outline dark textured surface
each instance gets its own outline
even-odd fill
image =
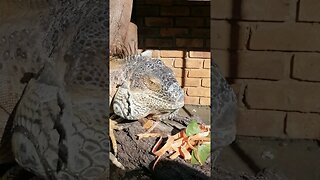
[[[314,180],[318,180],[320,176],[320,147],[318,142],[313,140],[301,140],[283,139],[267,138],[251,137],[237,136],[235,143],[228,147],[224,148],[216,162],[217,167],[221,168],[221,171],[228,172],[235,175],[240,174],[250,177],[266,174],[270,177],[279,177],[279,179],[288,180],[299,180],[303,179]],[[277,178],[268,178],[272,180]]]
[[[211,60],[211,73],[212,71],[211,78],[211,84],[213,84],[215,88],[211,88],[211,118],[212,134],[213,142],[212,146],[216,148],[223,147],[228,145],[235,139],[236,131],[236,123],[235,123],[237,115],[237,102],[235,94],[221,73],[219,69],[214,60]]]
[[[1,37],[0,52],[1,75],[0,96],[1,107],[8,115],[16,108],[13,119],[12,140],[12,147],[14,156],[18,164],[25,169],[41,177],[49,179],[106,179],[108,175],[108,126],[107,122],[108,106],[107,86],[108,70],[107,62],[108,42],[108,1],[70,0],[64,1],[46,1],[46,5],[34,11],[27,3],[43,5],[43,1],[28,1],[28,3],[8,2],[17,15],[12,17],[3,17],[0,28]],[[20,8],[29,11],[27,16],[23,16]],[[5,116],[1,116],[1,121],[6,121]]]
[[[126,171],[122,171],[113,167],[111,169],[111,176],[114,179],[120,178],[121,179],[129,179],[129,177],[134,177],[139,175],[139,174],[149,178],[156,179],[195,179],[196,176],[199,179],[209,179],[210,173],[211,175],[210,169],[211,165],[210,161],[203,166],[195,165],[191,165],[190,162],[186,162],[180,158],[173,160],[168,159],[168,154],[163,155],[153,171],[152,167],[157,157],[151,153],[152,148],[157,143],[158,138],[145,138],[138,140],[136,134],[147,132],[142,127],[140,122],[135,122],[129,123],[130,127],[116,132],[117,139],[118,143],[118,160],[126,167]],[[170,126],[161,124],[153,131],[160,132],[164,135],[178,132],[177,130]]]

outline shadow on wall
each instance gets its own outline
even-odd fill
[[[233,48],[234,49],[238,49],[236,48],[239,47],[239,37],[240,35],[238,23],[237,21],[232,21],[231,19],[230,23],[231,27],[230,37],[230,46],[231,46],[229,50],[232,52],[229,53],[229,69],[230,77],[237,77],[238,73],[238,54],[236,51],[232,53]],[[232,17],[236,18],[238,17],[240,18],[241,16],[242,0],[234,0],[232,6]],[[231,79],[229,81],[231,84],[235,82],[233,81],[235,80]]]
[[[230,44],[228,56],[229,55],[228,61],[229,59],[229,77],[232,77],[228,79],[229,83],[231,84],[235,83],[234,81],[234,77],[238,77],[238,70],[239,60],[238,53],[239,52],[235,51],[239,47],[240,29],[237,21],[232,19],[241,19],[242,0],[233,0],[232,3],[232,16],[230,22],[229,20],[230,26],[230,39],[229,46]],[[234,141],[230,146],[235,153],[244,161],[251,170],[252,172],[256,174],[261,171],[262,168],[258,166],[258,164],[247,154],[241,148],[237,142],[238,141]]]

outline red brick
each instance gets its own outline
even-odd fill
[[[197,97],[193,97],[185,96],[184,100],[185,102],[185,104],[192,104],[196,105],[199,104],[199,99],[201,98]]]
[[[184,65],[186,60],[185,61],[182,57],[181,59],[179,58],[175,58],[174,63],[174,67],[177,68],[182,68],[186,65]]]
[[[161,26],[159,27],[167,26],[171,26],[173,25],[173,21],[172,18],[162,17],[147,17],[146,16],[145,21],[146,26]]]
[[[205,47],[206,49],[210,49],[212,47],[211,42],[211,40],[209,39],[205,39]]]
[[[212,9],[212,18],[221,19],[231,19],[254,20],[259,20],[280,21],[284,21],[288,19],[290,15],[290,3],[296,3],[289,0],[245,0],[241,1],[227,0],[214,0],[211,7]],[[240,13],[236,13],[237,10]]]
[[[210,17],[210,6],[194,6],[196,7],[192,7],[191,10],[191,16],[201,16]]]
[[[192,28],[204,26],[204,20],[203,18],[189,17],[177,17],[175,22],[176,27],[192,27]]]
[[[160,58],[160,51],[158,50],[152,50],[152,57],[155,58]]]
[[[199,97],[210,97],[210,88],[198,87],[188,87],[187,90],[187,92],[186,92],[188,96]]]
[[[158,28],[153,28],[155,27],[151,28],[144,27],[139,29],[139,33],[143,34],[144,37],[159,37],[160,31]]]
[[[205,61],[204,59],[204,66],[203,66],[205,69],[209,69],[211,66],[211,60],[210,59],[206,59]]]
[[[248,84],[245,94],[245,101],[251,109],[271,109],[292,111],[309,112],[320,112],[320,83],[293,82],[291,81],[285,82],[281,82],[265,81],[263,82],[253,82]]]
[[[161,16],[189,16],[190,12],[189,11],[189,7],[187,6],[171,6],[169,7],[162,7],[161,10]]]
[[[187,60],[181,59],[176,59],[174,63],[174,67],[182,68],[182,67],[186,68],[197,69],[201,68],[203,63],[203,60],[199,59],[185,59]]]
[[[145,40],[140,36],[138,36],[138,47],[141,47],[146,48],[145,44]]]
[[[178,36],[179,38],[179,36],[182,37],[188,35],[189,31],[187,28],[161,28],[160,31],[160,35],[164,37],[172,36],[174,37]]]
[[[135,0],[135,4],[140,5],[144,5],[145,4],[145,0]]]
[[[189,69],[188,77],[210,77],[210,69],[191,69],[190,71]]]
[[[211,54],[210,52],[200,51],[190,51],[189,54],[190,57],[201,58],[210,58]]]
[[[144,22],[144,18],[140,17],[136,19],[134,23],[139,27],[139,29],[140,31],[140,27],[144,27],[145,26]],[[138,31],[138,32],[139,32],[139,31]]]
[[[212,28],[211,34],[212,48],[215,49],[247,49],[246,44],[249,38],[250,26],[251,25],[247,22],[236,22],[233,24],[231,24],[226,21],[222,21],[212,20],[211,23],[211,30]],[[237,33],[237,35],[234,34]]]
[[[250,39],[249,48],[252,50],[276,50],[297,51],[320,51],[320,38],[319,34],[320,30],[320,24],[294,23],[296,24],[274,23],[266,23],[264,24],[260,24],[256,29],[252,31],[252,35]]]
[[[176,41],[176,46],[179,47],[183,47],[187,48],[188,46],[188,48],[193,47],[197,47],[199,48],[204,46],[204,42],[203,39],[187,39],[177,38]]]
[[[211,21],[210,17],[206,17],[205,20],[205,26],[206,28],[210,28],[211,22]]]
[[[173,70],[175,74],[176,77],[179,78],[183,77],[187,77],[188,72],[189,71],[181,68],[174,68]],[[184,76],[183,74],[184,72]]]
[[[185,5],[193,7],[198,6],[210,6],[210,0],[191,0],[187,1],[183,0],[174,0],[173,3],[173,4],[178,5]]]
[[[238,118],[236,122],[237,124],[237,135],[254,136],[275,137],[284,137],[284,121],[286,113],[285,112],[275,111],[271,111],[251,110],[239,110]]]
[[[204,87],[210,87],[211,82],[210,78],[203,78],[202,81],[201,85]]]
[[[171,47],[173,46],[172,39],[153,39],[149,38],[151,39],[146,39],[145,41],[145,45],[148,47],[156,47],[154,48],[161,47]]]
[[[297,79],[311,81],[320,81],[320,69],[319,71],[320,63],[320,55],[318,54],[307,54],[303,53],[301,54],[297,54],[294,59],[293,65],[293,69],[292,76]]]
[[[210,99],[211,98],[208,98],[200,97],[200,105],[210,105],[211,104]]]
[[[192,28],[191,31],[191,35],[192,37],[203,38],[210,38],[210,29],[209,27],[207,28]]]
[[[174,58],[161,58],[161,59],[164,63],[166,65],[170,67],[173,67]]]
[[[178,57],[182,57],[180,58],[184,57],[184,51],[176,50],[161,50],[160,53],[161,57],[165,57],[163,58],[170,57],[174,58]]]
[[[320,10],[319,12],[320,6],[320,1],[318,0],[300,0],[299,8],[299,12],[298,19],[301,21],[320,21]]]
[[[220,70],[221,70],[223,75],[227,77],[240,78],[252,78],[259,79],[257,78],[266,79],[279,80],[289,76],[290,72],[288,72],[289,66],[290,66],[291,54],[286,53],[274,52],[249,52],[251,51],[243,52],[240,51],[238,52],[222,51],[218,50],[214,50],[212,55],[214,60],[219,66]],[[231,67],[236,67],[235,69]]]
[[[291,138],[316,139],[320,140],[320,116],[319,114],[301,113],[297,113],[291,112],[293,113],[288,113],[286,128],[286,131],[289,137]]]
[[[138,5],[140,6],[135,6],[136,10],[134,15],[137,16],[145,17],[148,16],[159,16],[159,11],[160,13],[159,7],[155,6],[150,6]]]
[[[146,4],[161,5],[172,5],[174,0],[146,0],[145,3]]]
[[[201,79],[197,78],[181,78],[183,79],[178,79],[180,80],[176,79],[181,83],[180,85],[184,87],[196,87],[200,86]]]

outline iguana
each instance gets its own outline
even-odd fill
[[[152,118],[161,119],[166,119],[174,115],[176,110],[183,106],[183,93],[175,79],[171,70],[163,65],[159,59],[154,60],[137,56],[132,56],[126,59],[116,58],[110,63],[110,82],[115,83],[110,89],[111,94],[110,99],[110,106],[116,114],[126,119],[139,119],[151,113]],[[212,139],[213,145],[212,152],[216,155],[216,150],[231,143],[235,138],[235,121],[237,113],[237,109],[236,96],[217,66],[214,61],[211,61],[212,77],[212,82],[213,86],[211,96],[212,100],[211,121],[213,133]],[[136,26],[130,22],[131,16],[132,0],[114,0],[110,2],[112,8],[110,13],[114,14],[110,20],[110,49],[112,53],[117,52],[117,41],[124,45],[131,44],[132,46],[121,48],[119,52],[135,49],[136,46],[130,42],[131,38],[136,44],[137,38]],[[117,152],[117,146],[113,138],[113,150]],[[154,63],[161,64],[153,66]],[[156,90],[161,88],[161,92]],[[111,102],[112,98],[115,101]],[[110,130],[111,134],[114,131]]]
[[[237,116],[238,111],[237,102],[237,98],[233,90],[228,83],[219,69],[218,65],[216,64],[214,60],[211,60],[211,84],[212,82],[211,95],[212,100],[211,109],[211,114],[212,138],[211,143],[212,141],[212,153],[217,150],[230,144],[235,140],[236,132],[236,123],[235,123]]]
[[[160,119],[162,118],[166,118],[173,114],[184,105],[184,92],[177,81],[172,70],[168,67],[159,59],[148,58],[148,57],[136,55],[137,56],[130,56],[124,59],[114,59],[110,61],[110,85],[110,94],[113,99],[110,99],[114,113],[125,119],[132,120],[140,119],[150,115],[154,118]]]
[[[110,88],[110,101],[109,103],[112,110],[115,114],[124,119],[131,120],[136,120],[144,118],[148,116],[154,120],[161,120],[170,118],[176,115],[178,110],[184,106],[184,92],[177,81],[172,70],[168,67],[159,59],[155,59],[139,55],[132,55],[134,56],[129,56],[123,59],[115,58],[111,58],[110,65],[110,80],[109,84]],[[113,139],[113,150],[117,153],[117,147],[115,143],[115,139]],[[113,134],[112,129],[110,133]]]
[[[47,179],[106,179],[108,164],[107,155],[109,151],[107,130],[108,98],[106,93],[108,88],[112,90],[117,89],[111,96],[113,97],[112,108],[117,115],[127,119],[137,119],[151,114],[155,116],[161,114],[161,117],[167,117],[177,109],[183,106],[183,92],[174,77],[173,72],[160,61],[138,56],[129,56],[128,58],[113,60],[110,65],[111,69],[110,88],[107,84],[108,73],[106,56],[108,39],[106,35],[108,27],[108,13],[107,2],[83,0],[77,1],[45,1],[41,4],[41,8],[33,10],[32,6],[40,2],[14,2],[1,0],[3,6],[15,11],[11,14],[5,14],[1,16],[2,55],[0,74],[3,82],[0,86],[1,98],[1,109],[7,114],[0,119],[5,125],[9,115],[14,124],[6,124],[7,131],[2,139],[1,145],[12,144],[13,155],[19,165],[40,177]],[[21,12],[27,12],[22,17]]]
[[[110,64],[111,72],[110,87],[107,84],[108,73],[106,53],[108,49],[107,43],[108,15],[107,1],[72,0],[66,1],[19,1],[0,0],[1,8],[6,8],[12,11],[2,11],[0,22],[1,43],[0,76],[1,80],[0,89],[0,105],[4,115],[0,117],[2,124],[6,124],[6,132],[1,142],[2,147],[12,142],[14,156],[19,165],[40,177],[47,179],[105,179],[108,175],[108,162],[109,144],[107,131],[108,99],[106,93],[109,87],[112,96],[109,101],[111,109],[118,115],[127,119],[138,119],[151,114],[160,119],[168,117],[175,113],[177,109],[183,106],[183,92],[176,81],[173,72],[158,59],[152,59],[140,56],[130,56],[126,58],[113,59]],[[7,122],[8,118],[12,120],[13,124]]]

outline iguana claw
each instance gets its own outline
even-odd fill
[[[117,145],[116,138],[114,132],[114,130],[119,130],[123,129],[123,127],[118,125],[117,126],[117,121],[112,119],[112,118],[113,117],[109,118],[109,134],[111,141],[112,147],[114,154],[110,153],[112,152],[109,153],[110,159],[111,160],[113,164],[122,169],[125,169],[123,165],[117,160],[116,156],[118,151],[117,149]]]
[[[116,155],[113,155],[110,151],[109,156],[109,157],[112,163],[116,166],[123,170],[125,170],[125,167],[119,162],[115,156]]]

